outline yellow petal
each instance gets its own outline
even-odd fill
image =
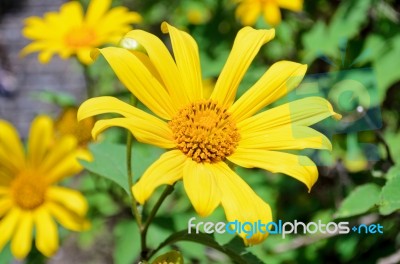
[[[145,143],[154,145],[159,147],[168,149],[176,146],[172,138],[172,132],[168,126],[162,121],[156,122],[163,125],[162,126],[158,126],[150,120],[139,119],[129,118],[112,118],[114,119],[103,120],[97,121],[92,131],[92,134],[95,139],[99,134],[110,127],[118,126],[129,130],[135,137],[139,141]]]
[[[196,211],[200,216],[205,217],[211,214],[219,204],[221,200],[221,192],[219,188],[215,179],[216,175],[214,175],[215,171],[212,168],[213,164],[205,163],[199,163],[187,158],[183,170],[183,182],[185,190],[192,204]]]
[[[16,229],[11,242],[11,249],[12,253],[17,259],[21,259],[25,258],[30,251],[32,243],[33,223],[33,217],[32,212],[28,211],[23,211],[20,216],[20,219],[16,227]]]
[[[42,161],[50,145],[53,141],[53,122],[49,117],[45,116],[37,116],[33,121],[31,125],[29,136],[28,147],[28,158],[30,163],[32,167],[38,167]]]
[[[231,222],[236,220],[243,225],[246,222],[254,223],[260,221],[265,224],[272,221],[272,217],[271,210],[268,204],[263,201],[251,188],[248,184],[244,181],[223,162],[219,162],[211,165],[216,177],[217,183],[222,194],[221,203],[223,207],[228,221]],[[244,240],[245,244],[249,245],[258,244],[264,241],[268,235],[268,233],[262,234],[260,231],[252,235],[242,232],[239,234]]]
[[[237,8],[235,14],[237,19],[239,19],[242,25],[247,26],[252,26],[256,23],[259,16],[260,16],[261,10],[261,3],[258,1],[242,1]]]
[[[0,138],[0,152],[7,154],[0,159],[0,166],[3,162],[8,163],[15,169],[19,168],[24,167],[25,161],[25,157],[23,147],[17,131],[11,124],[4,120],[0,120],[0,129],[1,133]]]
[[[95,125],[92,131],[92,134],[95,138],[106,129],[112,126],[119,126],[130,130],[133,135],[140,141],[146,143],[155,145],[164,148],[171,148],[175,147],[171,130],[165,122],[152,115],[112,97],[108,97],[104,96],[90,99],[84,102],[80,107],[78,111],[78,120],[80,120],[96,115],[107,113],[116,113],[124,116],[127,118],[114,118],[114,119],[98,121]]]
[[[154,35],[144,31],[140,30],[133,30],[127,33],[125,37],[132,39],[136,41],[142,45],[145,49],[148,55],[154,66],[157,70],[162,79],[166,89],[171,97],[174,105],[178,110],[180,106],[188,104],[190,102],[187,91],[184,90],[189,88],[184,86],[183,80],[179,77],[181,76],[177,66],[170,53],[166,47],[160,39]]]
[[[275,32],[273,29],[269,30],[256,30],[249,27],[245,27],[238,32],[232,49],[225,65],[216,83],[215,88],[210,98],[219,102],[224,107],[230,107],[235,98],[237,89],[250,64],[258,52],[262,45],[274,38]]]
[[[38,56],[38,59],[40,63],[45,64],[49,63],[49,62],[51,59],[54,53],[54,52],[49,50],[45,50],[41,52],[40,52]]]
[[[202,78],[200,64],[199,53],[197,44],[191,36],[185,32],[179,30],[165,22],[163,22],[161,26],[163,33],[168,33],[170,34],[175,60],[180,74],[180,78],[182,79],[184,86],[180,92],[186,93],[191,103],[202,98]]]
[[[89,25],[96,26],[102,18],[109,8],[111,4],[111,0],[91,0],[86,14],[85,22]]]
[[[4,160],[2,157],[0,157],[0,187],[3,186],[9,186],[11,181],[12,181],[15,174],[15,171],[14,173],[7,170],[6,172],[6,169],[3,165],[2,167],[1,160],[5,161]],[[0,154],[1,156],[1,151],[0,150]]]
[[[14,208],[9,211],[9,213],[4,216],[5,217],[1,219],[0,224],[0,235],[1,233],[0,240],[0,251],[3,251],[2,250],[5,245],[10,239],[13,234],[21,215],[21,210],[17,208]]]
[[[246,119],[237,124],[241,134],[252,133],[252,132],[263,131],[277,127],[291,124],[299,126],[310,126],[328,117],[332,116],[336,119],[340,119],[342,116],[334,112],[331,104],[323,98],[319,97],[309,97],[297,100],[278,106]]]
[[[267,2],[263,7],[263,13],[264,19],[269,25],[274,26],[278,25],[281,21],[281,13],[279,7],[276,3],[271,2]]]
[[[87,202],[85,198],[80,192],[70,189],[62,187],[55,186],[51,186],[48,190],[46,194],[47,198],[52,201],[58,203],[64,207],[68,208],[71,211],[81,216],[85,216],[87,212],[88,208],[88,206]]]
[[[72,28],[78,26],[82,24],[83,16],[83,12],[81,4],[77,1],[73,1],[65,3],[61,6],[60,11],[60,17],[65,18],[63,19],[68,19],[66,24],[70,27]]]
[[[78,173],[82,171],[83,169],[82,165],[79,163],[78,159],[86,160],[88,161],[92,160],[92,156],[91,156],[90,152],[84,149],[79,149],[66,156],[61,160],[59,160],[59,163],[48,171],[45,176],[46,181],[49,183],[54,183],[60,181],[66,177],[73,176]]]
[[[3,198],[1,196],[1,191],[0,194],[0,219],[9,212],[13,205],[12,201],[9,197]],[[1,252],[1,248],[0,250]]]
[[[34,218],[36,229],[36,239],[35,241],[37,249],[45,256],[50,257],[56,253],[58,249],[59,245],[57,225],[45,207],[38,207],[34,212]]]
[[[278,5],[282,8],[283,8],[298,12],[302,10],[303,8],[303,0],[276,0]]]
[[[81,62],[86,65],[93,63],[93,61],[91,57],[90,56],[92,48],[79,48],[77,51],[77,56],[80,62]]]
[[[57,143],[54,147],[51,148],[40,165],[40,168],[43,173],[49,172],[51,170],[59,164],[61,160],[62,160],[67,156],[76,150],[78,143],[77,144],[77,139],[73,136],[63,136]]]
[[[245,148],[250,148],[270,150],[298,150],[310,148],[313,149],[323,149],[332,150],[332,144],[326,136],[319,132],[309,127],[290,125],[283,126],[263,131],[257,131],[257,132],[241,134],[241,138],[239,144],[240,147]]]
[[[75,231],[82,231],[86,230],[90,227],[90,223],[83,217],[77,214],[57,203],[56,203],[49,201],[44,205],[46,208],[50,213],[61,225],[70,230]]]
[[[267,170],[274,173],[284,173],[304,183],[307,187],[309,191],[316,181],[318,177],[318,171],[314,163],[307,157],[277,151],[273,151],[258,149],[246,149],[238,147],[232,155],[228,157],[228,160],[240,166],[247,168],[259,168]]]
[[[232,114],[233,118],[238,122],[252,115],[260,110],[264,107],[286,95],[295,88],[297,87],[302,80],[307,70],[307,65],[304,65],[288,61],[282,61],[273,64],[263,76],[242,96],[235,102],[229,110]]]
[[[2,178],[0,178],[0,182],[2,183],[6,183],[11,181],[15,176],[19,174],[19,172],[23,167],[24,163],[20,164],[16,164],[16,163],[12,158],[13,156],[6,152],[4,149],[0,148],[0,176],[2,176]]]
[[[146,200],[150,197],[156,188],[161,185],[166,184],[171,185],[182,178],[183,174],[183,166],[187,158],[181,151],[177,150],[173,150],[165,153],[155,162],[150,166],[136,184],[132,188],[133,193],[136,199],[139,203],[144,204]]]
[[[126,49],[113,47],[107,47],[109,48],[99,49],[100,53],[104,56],[122,83],[144,104],[153,112],[162,118],[169,120],[174,116],[176,109],[172,102],[171,97],[164,88],[138,58]],[[172,75],[175,79],[179,75]],[[168,69],[168,65],[164,65],[165,68]]]
[[[44,42],[40,42],[36,41],[29,44],[25,47],[23,48],[19,54],[22,58],[23,57],[31,53],[33,53],[39,51],[48,47],[48,43]]]
[[[132,30],[130,26],[128,30],[123,29],[128,24],[134,23],[139,23],[143,20],[140,14],[136,12],[129,12],[128,8],[121,6],[110,9],[104,16],[96,25],[96,30],[98,30],[100,34],[107,36],[113,34],[119,35],[119,39],[121,39],[121,36],[130,30]]]

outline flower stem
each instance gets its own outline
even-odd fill
[[[91,98],[95,96],[94,80],[91,75],[90,73],[89,66],[82,63],[81,64],[83,68],[83,73],[85,81],[86,86],[87,96],[89,98]]]
[[[141,256],[144,260],[148,257],[147,255],[149,251],[148,250],[146,244],[146,238],[148,229],[158,210],[161,206],[165,199],[169,194],[171,194],[174,189],[174,184],[172,185],[167,185],[160,197],[153,208],[152,209],[145,223],[141,232]]]
[[[128,131],[127,136],[127,157],[126,161],[127,165],[127,172],[128,182],[130,193],[131,201],[132,213],[134,216],[137,222],[139,229],[142,230],[142,219],[141,215],[138,210],[137,204],[131,188],[133,184],[134,180],[134,176],[132,170],[132,149],[133,137],[130,131]],[[136,107],[137,101],[136,97],[132,96],[131,99],[131,104]]]

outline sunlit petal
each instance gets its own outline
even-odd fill
[[[221,200],[221,192],[217,184],[215,172],[212,165],[208,163],[198,163],[187,158],[183,170],[183,181],[185,190],[193,206],[198,214],[203,217],[210,215],[219,204]]]
[[[252,223],[260,221],[264,223],[272,222],[272,217],[271,210],[268,204],[263,201],[251,188],[248,184],[244,181],[224,163],[220,161],[220,163],[213,164],[213,170],[216,176],[215,178],[221,192],[221,203],[225,211],[226,217],[229,222],[237,220],[242,223],[248,222]],[[268,233],[257,232],[251,235],[241,232],[239,235],[243,238],[245,243],[248,245],[258,244],[264,241],[268,235]]]
[[[260,49],[262,45],[274,38],[275,34],[275,30],[256,30],[250,27],[245,27],[238,32],[233,46],[229,56],[225,65],[217,81],[211,97],[211,99],[218,101],[223,107],[229,107],[234,101],[238,87],[252,61]]]
[[[318,171],[313,161],[312,161],[307,157],[282,152],[257,149],[251,149],[237,148],[234,154],[228,157],[230,161],[240,166],[247,168],[261,168],[274,173],[284,173],[304,183],[307,187],[309,191],[316,181],[318,177]]]
[[[276,101],[287,94],[299,85],[305,74],[307,67],[308,66],[288,61],[282,61],[272,65],[264,75],[243,95],[234,103],[230,109],[231,114],[238,122],[256,113],[264,107]]]
[[[132,188],[133,193],[137,201],[142,204],[149,198],[157,187],[161,185],[166,184],[171,185],[182,178],[183,174],[183,166],[187,158],[183,153],[178,150],[173,150],[165,153],[156,161],[149,167],[139,180]]]

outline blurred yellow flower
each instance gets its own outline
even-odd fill
[[[55,128],[57,137],[62,137],[67,135],[75,137],[77,141],[79,146],[86,147],[87,144],[92,140],[91,131],[95,123],[95,117],[85,119],[81,122],[77,122],[77,113],[78,109],[75,107],[68,107],[63,110],[55,122]]]
[[[49,62],[54,53],[58,53],[61,58],[66,59],[73,55],[77,56],[80,62],[87,64],[91,64],[90,52],[93,48],[98,47],[106,43],[118,43],[122,35],[132,29],[130,24],[141,22],[141,16],[135,12],[130,12],[124,7],[116,7],[109,10],[111,4],[111,0],[92,0],[89,5],[86,15],[83,14],[83,9],[81,5],[78,1],[71,1],[62,5],[59,12],[49,12],[44,15],[44,18],[36,17],[30,17],[25,20],[26,25],[22,32],[25,37],[34,41],[21,51],[21,55],[24,55],[35,52],[40,52],[38,58],[41,63],[45,63]]]
[[[67,229],[81,231],[88,228],[89,224],[85,217],[88,205],[84,197],[79,192],[55,185],[60,180],[80,172],[82,167],[77,160],[78,157],[83,159],[90,160],[90,154],[86,151],[77,148],[76,140],[71,137],[63,137],[58,141],[54,141],[53,124],[51,118],[44,116],[39,116],[32,123],[27,146],[27,154],[25,155],[23,146],[20,141],[18,133],[12,125],[4,120],[0,120],[0,245],[0,252],[9,240],[11,240],[11,250],[14,256],[19,259],[25,258],[31,249],[34,228],[36,233],[35,240],[37,249],[46,256],[51,256],[57,251],[59,246],[57,226],[54,219]]]
[[[269,25],[274,26],[278,25],[281,21],[281,15],[280,8],[282,8],[297,12],[301,11],[303,7],[303,0],[236,0],[236,2],[239,2],[238,6],[236,10],[236,16],[244,26],[245,25],[251,26],[255,24],[258,18],[262,13],[264,19]]]
[[[228,221],[251,222],[261,221],[266,222],[272,221],[270,207],[227,165],[226,160],[247,168],[257,167],[274,172],[285,173],[304,183],[310,189],[318,178],[317,166],[307,157],[286,153],[285,150],[310,148],[323,149],[331,149],[330,141],[322,134],[309,127],[319,121],[330,116],[340,117],[333,110],[329,102],[319,97],[311,97],[295,101],[258,113],[261,109],[284,96],[300,83],[307,69],[306,65],[285,61],[274,64],[245,94],[235,101],[236,91],[249,66],[263,44],[271,40],[275,34],[274,30],[258,30],[248,27],[241,29],[237,35],[231,52],[210,96],[204,96],[198,49],[196,42],[190,35],[166,23],[162,23],[162,32],[170,34],[175,61],[160,39],[149,33],[139,30],[132,30],[125,37],[134,39],[146,49],[148,57],[139,52],[132,52],[122,48],[110,47],[99,50],[111,66],[118,77],[130,91],[158,117],[152,115],[112,97],[101,97],[89,99],[82,104],[78,111],[78,120],[109,112],[121,114],[125,117],[97,121],[92,132],[94,137],[109,127],[117,126],[129,129],[139,141],[170,150],[153,163],[133,187],[135,198],[143,205],[157,187],[163,184],[172,184],[182,178],[185,190],[193,206],[199,215],[204,216],[211,214],[218,205],[222,204]],[[261,243],[269,234],[256,233],[248,240],[243,233],[240,234],[248,245]]]

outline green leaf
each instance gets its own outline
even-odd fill
[[[183,264],[183,259],[181,253],[177,251],[173,250],[157,257],[152,263],[153,264],[166,264],[164,263],[171,264]]]
[[[81,163],[86,169],[95,174],[108,179],[112,180],[125,190],[128,195],[130,195],[130,193],[127,176],[126,155],[126,147],[123,145],[104,142],[103,143],[90,145],[89,148],[94,158],[93,162],[81,161]]]
[[[0,252],[0,263],[12,263],[13,257],[13,256],[10,249],[10,244],[12,243],[7,243]]]
[[[235,252],[239,253],[242,258],[247,262],[245,263],[259,264],[263,264],[265,263],[252,253],[247,251],[245,245],[240,237],[236,236],[233,239],[223,246],[226,248]]]
[[[392,213],[400,209],[400,167],[391,168],[387,175],[388,180],[382,190],[380,197],[379,210],[382,215],[387,215]]]
[[[187,229],[170,235],[164,242],[162,242],[159,246],[153,253],[157,252],[164,247],[175,243],[181,241],[188,241],[198,243],[210,247],[219,251],[227,255],[230,259],[236,263],[240,264],[253,263],[264,263],[254,255],[244,250],[243,242],[241,247],[243,250],[238,250],[238,246],[236,241],[225,245],[221,245],[215,241],[212,235],[200,233],[195,233],[194,230],[189,234]]]
[[[126,158],[126,147],[125,145],[105,142],[90,145],[89,148],[94,158],[93,162],[81,161],[81,163],[86,169],[95,174],[113,181],[125,190],[125,192],[130,196],[130,187],[128,184]],[[132,168],[135,180],[137,180],[154,161],[163,153],[162,149],[134,141],[132,149]]]
[[[349,196],[345,198],[340,207],[335,215],[335,218],[342,218],[349,217],[365,213],[378,203],[379,199],[380,189],[381,189],[378,185],[371,183],[357,187],[354,191],[351,192]]]
[[[338,9],[335,13],[329,25],[327,25],[320,21],[315,24],[312,29],[303,35],[303,42],[305,49],[305,54],[304,61],[310,63],[318,57],[322,55],[338,58],[340,54],[339,55],[340,48],[340,44],[353,37],[360,32],[360,29],[367,20],[368,16],[365,15],[370,7],[371,1],[369,0],[356,0],[354,1],[342,1]]]
[[[384,55],[380,56],[374,61],[373,66],[375,70],[377,81],[379,93],[379,97],[382,101],[385,97],[386,91],[391,85],[400,80],[400,71],[398,71],[400,64],[400,60],[398,59],[400,56],[400,36],[394,38],[387,42],[385,47],[387,51]]]
[[[114,264],[129,264],[133,263],[139,255],[140,247],[140,240],[139,231],[137,225],[134,221],[126,220],[122,220],[114,227],[115,246],[113,254]]]

